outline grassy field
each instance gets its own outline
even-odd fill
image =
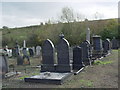
[[[15,41],[16,41],[20,42],[18,43],[21,47],[23,44],[23,40],[25,40],[27,41],[27,45],[28,47],[32,46],[41,45],[45,39],[46,40],[48,38],[53,41],[54,44],[56,44],[58,40],[59,36],[60,33],[62,32],[65,36],[65,38],[69,41],[70,45],[78,45],[85,40],[87,26],[86,28],[86,22],[84,21],[82,22],[78,22],[66,23],[50,24],[40,25],[30,26],[26,27],[16,28],[0,29],[0,32],[1,30],[3,34],[2,35],[3,39],[2,42],[3,48],[7,44],[9,48],[13,48],[15,45]],[[101,35],[102,39],[110,38],[111,40],[114,37],[118,38],[118,23],[117,19],[106,19],[104,20],[98,20],[88,21],[87,23],[89,27],[91,32],[91,37],[94,33],[95,34]]]
[[[11,59],[9,60],[9,64],[11,64],[15,65],[15,70],[16,70],[22,73],[21,74],[7,79],[4,79],[2,84],[3,88],[118,88],[118,50],[113,50],[111,54],[108,56],[104,58],[99,61],[97,61],[91,66],[86,67],[82,72],[77,75],[73,75],[71,79],[65,82],[64,84],[60,85],[45,84],[35,83],[28,83],[24,82],[24,78],[30,76],[39,74],[40,70],[39,68],[35,68],[34,66],[41,64],[41,59],[39,58],[31,58],[31,65],[29,66],[18,66],[16,65],[16,61],[15,59]],[[12,68],[9,69],[12,71]],[[26,68],[26,72],[25,70]]]

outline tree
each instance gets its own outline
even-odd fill
[[[78,13],[76,13],[76,21],[81,21],[85,19],[85,15]]]
[[[72,21],[74,21],[74,16],[73,9],[68,7],[64,7],[63,9],[62,7],[62,16],[61,14],[60,18],[63,22],[67,22],[68,23]]]
[[[8,29],[8,27],[6,26],[1,27],[4,29]]]

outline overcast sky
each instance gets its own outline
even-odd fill
[[[118,17],[118,2],[119,0],[85,0],[77,1],[79,0],[74,0],[74,2],[70,0],[65,0],[68,2],[66,2],[62,0],[56,0],[58,2],[55,2],[55,0],[49,0],[44,0],[44,2],[41,0],[34,0],[34,2],[31,1],[33,0],[23,0],[25,1],[19,0],[2,0],[2,2],[0,4],[0,23],[0,29],[2,26],[15,27],[21,27],[25,26],[36,25],[40,24],[40,22],[44,22],[48,20],[48,19],[52,19],[57,20],[59,15],[61,14],[61,10],[62,8],[67,6],[68,7],[73,8],[74,12],[77,12],[81,14],[85,15],[86,18],[91,19],[95,19],[94,13],[95,14],[97,11],[100,15],[101,13],[101,19],[116,18]],[[2,23],[1,21],[2,18]]]

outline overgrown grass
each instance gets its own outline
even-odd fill
[[[102,61],[98,60],[93,63],[95,65],[104,65],[113,63],[113,61]]]

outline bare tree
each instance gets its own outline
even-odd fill
[[[95,19],[97,20],[102,18],[103,16],[104,18],[104,15],[98,12],[97,11],[94,15]]]
[[[76,21],[81,21],[85,19],[85,15],[78,13],[76,13]]]
[[[68,23],[72,21],[74,21],[74,16],[73,9],[68,7],[64,7],[63,9],[62,7],[62,16],[61,14],[60,18],[63,22],[67,22]]]

